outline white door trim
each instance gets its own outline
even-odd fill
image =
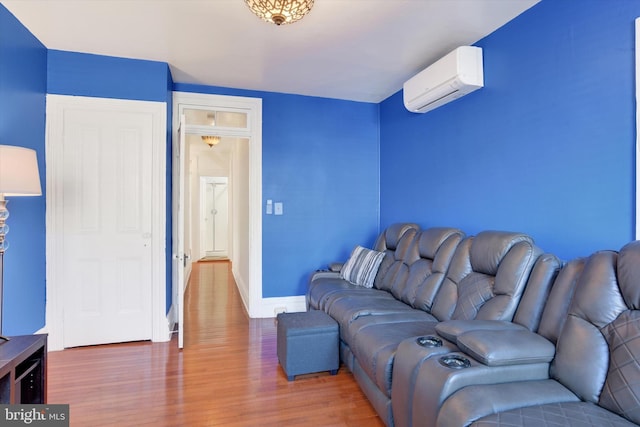
[[[229,135],[249,138],[249,256],[250,260],[249,271],[248,296],[243,292],[244,286],[239,286],[240,293],[250,318],[265,317],[261,311],[262,299],[262,157],[262,98],[254,98],[182,92],[173,92],[173,141],[177,138],[178,121],[180,113],[180,106],[192,106],[215,109],[236,108],[250,111],[247,131],[235,131],[231,129],[226,129]]]
[[[152,114],[153,119],[152,200],[152,236],[151,240],[152,252],[152,340],[158,342],[170,340],[169,325],[166,316],[166,254],[165,250],[166,198],[165,184],[166,158],[166,103],[59,95],[48,94],[46,101],[46,124],[47,128],[45,145],[46,169],[46,296],[46,331],[49,335],[48,340],[48,350],[61,350],[64,345],[64,311],[62,295],[62,240],[55,237],[61,235],[63,228],[62,201],[62,186],[58,184],[62,165],[62,151],[63,123],[65,110],[89,109],[94,108],[122,112],[146,112]]]

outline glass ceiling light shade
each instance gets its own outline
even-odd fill
[[[256,15],[263,20],[278,25],[291,24],[303,18],[312,8],[314,0],[245,0],[245,2],[252,11]]]
[[[211,147],[215,146],[216,145],[220,142],[221,138],[218,136],[214,136],[206,135],[201,137],[204,142]]]

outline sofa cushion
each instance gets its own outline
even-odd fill
[[[408,266],[418,258],[418,252],[415,242],[416,230],[407,230],[399,239],[393,252],[388,251],[380,267],[379,272],[374,281],[374,288],[382,290],[389,291],[400,283],[406,281],[408,274]]]
[[[410,307],[395,299],[391,294],[386,291],[371,289],[370,292],[345,292],[335,295],[329,299],[325,305],[324,310],[344,327],[361,316],[366,316],[374,314],[391,313],[402,313],[412,309]]]
[[[545,253],[538,258],[531,272],[521,299],[513,319],[514,323],[521,325],[532,331],[536,331],[539,327],[545,305],[548,300],[555,281],[562,267],[562,262],[553,254]],[[566,309],[562,312],[566,315]]]
[[[542,252],[533,242],[531,238],[520,233],[497,231],[483,231],[476,236],[466,238],[457,248],[445,278],[435,298],[431,312],[440,321],[452,319],[475,319],[512,320],[534,265]]]
[[[347,325],[341,324],[340,332],[342,341],[355,347],[356,337],[362,331],[378,327],[375,325],[386,325],[416,322],[428,322],[437,323],[437,320],[431,315],[421,310],[412,309],[399,313],[395,313],[379,314],[359,317]]]
[[[562,268],[555,280],[553,286],[545,303],[537,332],[555,344],[566,320],[569,306],[574,294],[578,280],[583,270],[585,263],[585,258],[577,258],[566,263]]]
[[[341,269],[340,274],[342,278],[353,284],[367,288],[372,288],[374,280],[380,265],[385,255],[384,252],[380,252],[367,249],[361,246],[356,246],[352,252],[351,256]]]
[[[475,272],[482,273],[488,275],[495,276],[498,272],[498,268],[509,251],[520,242],[533,243],[532,239],[528,236],[523,234],[498,231],[479,232],[470,250],[471,263]]]
[[[416,308],[430,312],[436,294],[442,284],[454,253],[464,236],[463,232],[455,228],[435,227],[421,231],[416,238],[416,245],[419,257],[409,267],[409,276],[402,286],[395,286],[391,291],[398,299]]]
[[[351,349],[362,369],[384,395],[391,397],[391,383],[394,359],[397,347],[405,338],[434,334],[436,322],[427,320],[419,321],[401,321],[396,323],[389,319],[392,323],[375,323],[361,328],[355,335]],[[429,315],[424,313],[426,320]]]
[[[385,256],[379,268],[378,273],[374,281],[374,288],[389,290],[385,283],[389,277],[393,277],[395,269],[397,268],[397,263],[406,257],[408,249],[411,247],[411,243],[419,229],[417,225],[409,223],[398,223],[390,226],[379,236],[373,248],[375,250],[384,252]]]
[[[346,281],[340,277],[339,273],[332,273],[333,276],[328,275],[320,277],[313,281],[307,292],[306,298],[308,306],[313,309],[323,310],[327,303],[331,300],[332,296],[339,295],[349,292],[368,291],[366,288],[354,285]]]

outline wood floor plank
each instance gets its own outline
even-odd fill
[[[276,360],[276,327],[273,319],[249,319],[244,309],[227,261],[195,263],[186,296],[185,313],[185,348],[179,352],[175,338],[167,343],[140,342],[77,348],[48,353],[48,403],[70,403],[71,426],[81,427],[124,426],[302,426],[384,426],[351,375],[343,366],[335,377],[325,373],[305,375],[290,383]]]

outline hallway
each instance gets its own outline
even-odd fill
[[[379,426],[383,425],[350,374],[343,367],[335,377],[327,373],[311,374],[289,382],[278,364],[276,353],[276,331],[274,319],[248,319],[232,276],[229,261],[194,263],[185,303],[185,350],[178,351],[175,337],[168,343],[141,342],[77,348],[49,353],[48,403],[70,403],[71,426],[216,426],[278,426],[282,425],[345,426]]]

